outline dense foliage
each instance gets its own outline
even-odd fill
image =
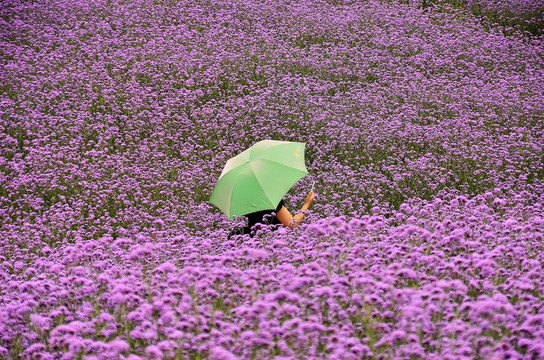
[[[33,1],[5,0],[0,7],[0,354],[9,359],[129,359],[338,358],[528,358],[544,357],[543,281],[544,183],[544,45],[540,36],[486,25],[465,7],[385,1],[158,1]],[[311,175],[300,181],[284,199],[292,213],[301,206],[311,181],[316,180],[317,197],[305,224],[294,231],[262,232],[254,241],[239,236],[228,242],[226,235],[235,225],[207,201],[225,161],[257,141],[266,138],[305,142],[307,167]],[[503,1],[502,11],[518,1]]]
[[[530,36],[540,36],[544,35],[544,2],[537,0],[416,0],[419,5],[424,8],[428,6],[439,6],[444,3],[459,8],[464,8],[485,22],[494,25],[499,25],[505,34],[520,31]]]

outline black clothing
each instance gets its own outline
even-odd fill
[[[285,205],[282,199],[275,210],[265,210],[252,213],[246,215],[248,218],[248,225],[245,229],[249,229],[257,223],[261,223],[270,225],[272,224],[276,225],[281,223],[276,216],[272,216],[272,213],[278,213],[280,209]],[[265,215],[270,215],[266,218],[264,218]]]
[[[234,231],[229,234],[229,239],[232,235],[243,234],[251,234],[251,229],[255,224],[259,223],[269,225],[278,225],[282,223],[275,217],[277,216],[272,216],[272,213],[278,213],[280,209],[285,205],[282,199],[277,206],[275,210],[265,210],[252,213],[246,215],[248,218],[248,226],[238,229]]]

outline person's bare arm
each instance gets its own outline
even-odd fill
[[[290,212],[284,207],[281,208],[276,215],[279,221],[284,225],[292,229],[296,228],[302,221],[304,214],[303,212],[307,211],[314,199],[314,193],[310,190],[304,204],[299,213],[294,216],[292,216]]]

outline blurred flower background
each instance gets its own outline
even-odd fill
[[[0,355],[1,359],[353,359],[430,358],[534,359],[544,357],[543,245],[544,221],[544,81],[543,4],[532,0],[370,1],[311,0],[169,1],[35,1],[5,0],[0,8]],[[228,242],[227,235],[235,225],[207,201],[226,160],[262,139],[305,142],[308,175],[285,196],[288,209],[300,207],[313,180],[317,197],[304,224],[294,231],[262,232],[253,240],[241,237]]]

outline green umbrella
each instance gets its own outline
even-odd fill
[[[210,202],[215,205],[232,220],[234,214],[238,216],[258,211],[270,209],[275,209],[284,195],[294,184],[308,173],[304,163],[304,153],[305,143],[268,140],[264,140],[256,143],[248,149],[228,160],[210,197]]]

